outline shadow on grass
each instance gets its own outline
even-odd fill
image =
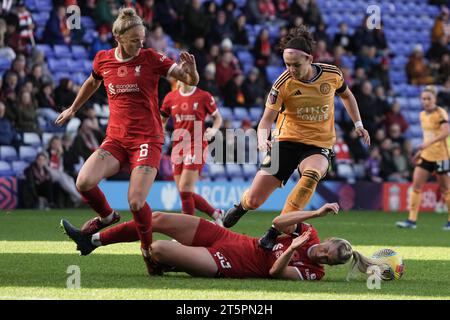
[[[268,294],[279,293],[301,293],[348,294],[353,295],[373,293],[379,295],[397,295],[406,299],[410,296],[437,297],[449,297],[450,277],[444,276],[450,268],[450,262],[436,261],[410,260],[406,261],[406,275],[401,281],[383,282],[381,290],[369,290],[363,278],[350,282],[345,281],[345,267],[336,267],[329,269],[326,277],[323,281],[315,282],[300,282],[265,279],[221,279],[193,278],[183,273],[174,273],[161,277],[147,277],[142,258],[138,255],[108,255],[94,254],[88,257],[81,257],[74,254],[14,254],[0,254],[0,287],[24,287],[65,288],[68,275],[67,270],[69,266],[76,265],[80,267],[81,273],[81,284],[83,289],[128,289],[155,290],[168,289],[214,291],[267,292]]]

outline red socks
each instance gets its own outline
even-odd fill
[[[211,218],[215,210],[208,202],[208,201],[201,196],[195,193],[193,193],[192,196],[194,200],[195,206],[195,208],[207,214],[208,214]]]
[[[180,192],[180,194],[182,205],[182,213],[190,215],[194,215],[195,211],[195,206],[193,194],[192,192]]]
[[[117,225],[111,228],[104,231],[100,232],[100,241],[101,245],[107,245],[116,243],[127,242],[133,242],[139,240],[139,236],[137,230],[135,221],[129,221]]]
[[[195,215],[195,208],[207,214],[211,217],[215,211],[215,210],[204,198],[199,195],[195,193],[189,192],[180,192],[180,194],[182,205],[182,211],[184,214]]]
[[[152,242],[152,211],[146,201],[144,205],[139,211],[132,211],[133,217],[138,235],[141,242],[141,248],[148,250]]]
[[[83,201],[87,204],[102,218],[109,216],[113,211],[109,205],[103,193],[97,185],[89,191],[80,191],[78,190],[82,197]]]

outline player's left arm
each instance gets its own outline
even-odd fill
[[[357,102],[353,94],[347,86],[343,92],[337,92],[339,96],[343,102],[346,110],[353,122],[355,126],[355,130],[359,137],[363,137],[364,142],[366,145],[370,145],[370,137],[368,131],[364,129],[359,110]]]
[[[196,68],[196,64],[194,55],[190,54],[187,52],[182,52],[180,55],[180,64],[176,65],[170,73],[169,75],[180,81],[192,86],[196,86],[199,81],[199,75]]]
[[[213,119],[213,123],[212,127],[206,129],[205,134],[205,136],[209,142],[215,135],[217,133],[221,126],[223,121],[223,119],[218,109],[216,111],[211,114],[211,116]]]
[[[298,237],[294,239],[288,249],[276,260],[272,266],[269,272],[270,275],[275,278],[295,280],[302,280],[302,277],[299,273],[298,269],[289,265],[289,264],[296,249],[302,246],[307,243],[309,239],[311,234],[311,230],[309,229]]]
[[[293,226],[301,223],[307,220],[314,218],[320,217],[324,217],[331,213],[336,215],[339,211],[339,205],[336,203],[327,203],[317,210],[309,211],[295,211],[279,215],[272,222],[274,227],[278,230],[283,230],[287,227]]]

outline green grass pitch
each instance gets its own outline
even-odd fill
[[[18,211],[0,211],[0,299],[193,299],[281,299],[285,300],[308,299],[450,299],[450,233],[442,230],[447,217],[442,214],[421,214],[417,230],[399,230],[394,225],[395,221],[407,218],[405,214],[374,212],[342,212],[337,216],[330,216],[309,221],[317,228],[322,239],[333,236],[341,237],[350,241],[356,249],[368,256],[380,248],[392,248],[403,256],[406,267],[404,277],[399,281],[383,282],[380,289],[368,290],[365,277],[361,276],[350,282],[345,282],[346,266],[328,267],[326,277],[321,282],[304,282],[258,279],[238,280],[193,278],[183,273],[168,274],[163,277],[148,278],[139,250],[139,243],[123,244],[100,248],[87,257],[80,257],[75,249],[75,245],[63,235],[58,225],[62,216],[79,226],[93,214],[88,210],[56,211]],[[246,215],[233,230],[254,236],[262,236],[276,213],[253,212]],[[81,289],[67,289],[66,282],[68,277],[67,268],[72,265],[79,266],[81,273]],[[132,219],[130,214],[122,212],[123,220]]]

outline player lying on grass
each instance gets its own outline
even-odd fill
[[[369,266],[377,263],[353,250],[350,243],[346,240],[337,238],[328,239],[321,243],[316,229],[303,221],[338,213],[339,207],[337,203],[329,203],[314,211],[298,211],[278,216],[273,221],[274,225],[281,228],[291,225],[297,225],[298,238],[287,235],[280,236],[272,251],[265,250],[258,246],[258,239],[231,231],[199,217],[180,214],[153,212],[153,231],[169,236],[178,241],[162,240],[154,241],[151,246],[151,255],[154,265],[154,274],[161,274],[170,267],[194,276],[236,278],[274,278],[298,280],[321,280],[325,273],[323,264],[333,265],[344,264],[351,261],[351,272],[358,270],[365,273]],[[76,243],[81,255],[88,255],[98,247],[123,242],[139,241],[134,221],[129,221],[90,236],[84,235],[67,221],[62,219],[61,225],[69,237]]]

